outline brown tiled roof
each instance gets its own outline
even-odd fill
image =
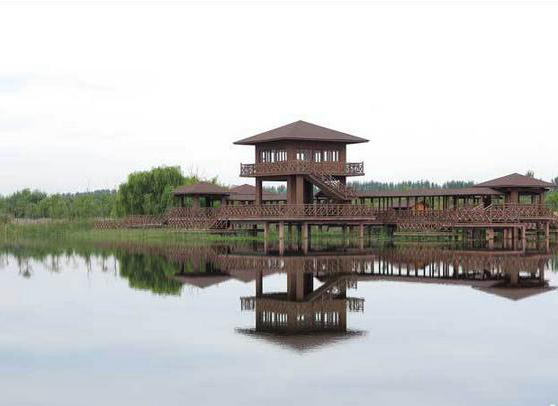
[[[194,276],[176,276],[172,278],[181,283],[189,285],[202,289],[212,286],[220,284],[229,280],[231,278],[227,275],[220,275],[202,276],[196,275]]]
[[[228,189],[211,183],[205,182],[201,182],[199,183],[187,186],[180,186],[173,191],[174,195],[211,195],[228,196],[230,193]]]
[[[503,188],[512,187],[552,188],[557,186],[553,184],[534,178],[516,173],[514,173],[509,175],[491,180],[475,185],[475,187]]]
[[[297,121],[290,124],[268,131],[237,141],[233,144],[242,145],[253,145],[265,142],[283,140],[312,141],[321,141],[336,142],[350,144],[368,142],[368,140],[363,138],[358,137],[302,121]]]
[[[521,300],[530,297],[540,294],[548,292],[557,288],[553,287],[527,287],[519,288],[503,287],[495,286],[493,287],[488,287],[484,288],[480,287],[475,287],[475,289],[488,293],[494,294],[501,297],[515,301]]]
[[[352,338],[364,337],[367,333],[366,331],[356,330],[349,330],[342,332],[331,331],[325,330],[317,332],[296,332],[292,333],[279,331],[258,331],[254,329],[243,328],[237,328],[236,332],[243,335],[257,339],[264,340],[278,345],[287,349],[302,353],[314,350],[318,348],[339,343]]]
[[[256,188],[254,186],[247,184],[242,185],[233,187],[230,190],[230,195],[228,200],[241,201],[251,201],[255,200],[255,192]],[[262,195],[263,201],[286,201],[287,199],[285,194],[279,194],[263,190]]]
[[[357,193],[359,197],[428,197],[451,196],[472,196],[495,195],[500,195],[502,193],[490,188],[471,187],[473,188],[436,189],[422,189],[400,190],[384,190],[362,191],[358,191]]]

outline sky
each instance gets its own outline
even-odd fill
[[[162,165],[180,165],[185,173],[218,178],[224,185],[251,182],[239,177],[240,162],[253,163],[253,147],[232,145],[237,140],[298,120],[303,120],[369,139],[370,143],[347,147],[350,162],[364,161],[366,176],[360,180],[394,181],[427,179],[439,182],[456,179],[481,181],[515,172],[534,171],[537,177],[548,180],[558,175],[558,2],[549,2],[318,2],[229,2],[165,3],[123,1],[116,3],[18,2],[0,3],[0,195],[28,187],[53,193],[115,188],[132,172]]]

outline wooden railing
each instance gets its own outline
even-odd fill
[[[167,214],[166,218],[177,217],[193,217],[203,219],[244,219],[267,218],[279,219],[284,218],[356,218],[375,219],[381,222],[395,224],[401,221],[428,221],[454,223],[487,222],[513,222],[533,219],[554,219],[552,210],[542,205],[515,205],[511,204],[499,205],[493,205],[486,208],[478,207],[458,208],[454,209],[417,211],[413,210],[396,210],[390,209],[382,210],[366,205],[344,204],[314,204],[298,205],[276,204],[272,205],[223,206],[219,208],[174,208]]]
[[[284,218],[354,218],[373,219],[377,210],[371,207],[362,205],[342,204],[318,204],[296,205],[284,205],[240,206],[226,206],[220,209],[219,215],[231,219],[271,218],[279,219]]]
[[[463,224],[481,224],[514,223],[536,221],[549,221],[556,224],[558,219],[555,213],[549,208],[543,205],[521,205],[515,204],[493,205],[486,207],[472,207],[441,210],[427,210],[423,211],[386,209],[382,210],[366,205],[344,204],[314,204],[300,205],[276,204],[275,205],[223,206],[219,208],[173,208],[163,216],[133,216],[118,220],[106,220],[97,222],[97,228],[112,228],[157,227],[166,226],[193,229],[225,229],[230,221],[249,220],[255,219],[268,220],[339,219],[344,221],[359,220],[396,225],[402,228],[423,227],[447,227]]]
[[[324,174],[336,176],[359,176],[364,175],[364,166],[363,162],[354,163],[338,162],[324,162],[302,161],[280,161],[282,162],[249,164],[241,164],[240,171],[240,177],[247,177],[283,175],[306,174]]]
[[[463,223],[511,223],[529,220],[547,219],[551,220],[554,217],[552,211],[547,207],[543,205],[532,205],[505,204],[501,205],[493,205],[486,207],[459,208],[442,210],[431,210],[419,211],[409,210],[401,211],[389,210],[383,211],[378,214],[378,219],[388,223],[397,223],[413,221],[416,222],[430,222],[441,223],[449,225]]]

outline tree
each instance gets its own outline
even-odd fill
[[[526,176],[532,178],[536,177],[535,176],[535,175],[533,170],[529,170],[526,172]]]
[[[126,182],[120,185],[116,198],[116,214],[120,216],[136,214],[141,215],[155,215],[162,214],[173,205],[173,190],[178,186],[196,183],[198,180],[196,176],[188,177],[184,177],[181,171],[180,167],[171,167],[161,166],[148,171],[135,172],[129,175]]]
[[[546,204],[553,208],[553,209],[558,210],[558,191],[553,192],[549,193],[548,192],[546,199]]]

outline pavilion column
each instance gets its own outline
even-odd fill
[[[200,196],[196,195],[195,195],[193,196],[192,197],[192,207],[195,208],[200,208]]]
[[[296,204],[304,204],[304,177],[301,175],[297,175],[296,178]]]
[[[263,188],[263,183],[261,178],[256,178],[256,182],[255,199],[255,205],[257,206],[261,206],[262,202]]]
[[[293,176],[287,176],[287,204],[292,205],[290,204],[295,204],[296,194],[295,196],[296,178]]]

